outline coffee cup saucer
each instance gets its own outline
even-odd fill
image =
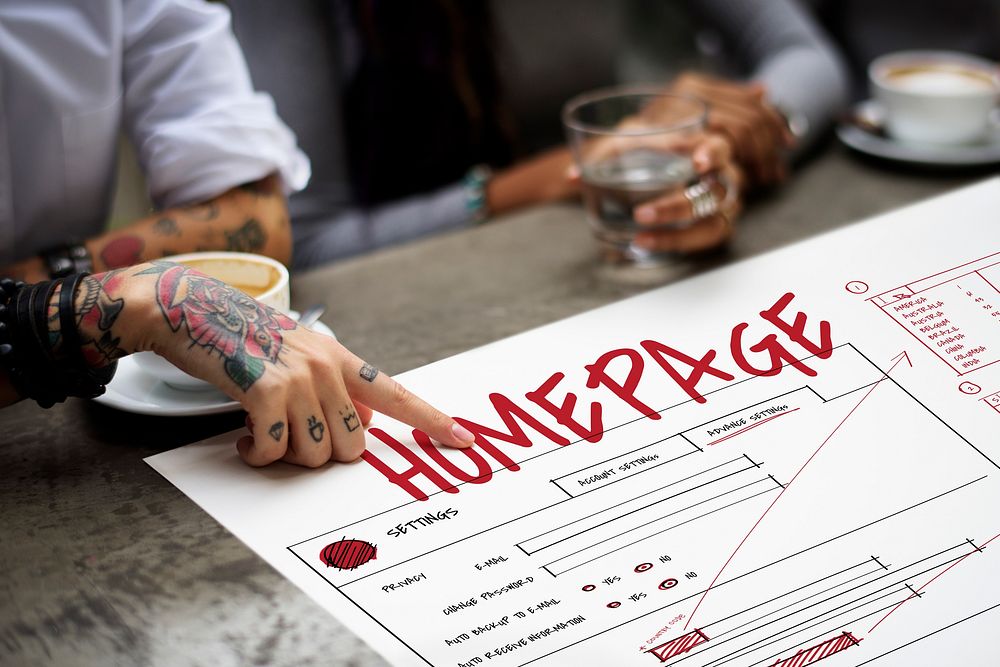
[[[92,400],[103,405],[127,412],[160,416],[195,416],[225,413],[241,409],[240,404],[214,388],[200,391],[188,391],[175,388],[143,371],[129,355],[119,360],[118,369],[111,383],[107,384],[106,393]],[[334,332],[320,320],[312,325],[312,329],[335,338]],[[288,315],[297,320],[300,314],[291,310]]]
[[[992,131],[988,138],[978,143],[961,145],[937,145],[900,142],[878,131],[882,121],[883,113],[879,104],[873,100],[866,100],[854,105],[850,118],[839,123],[836,129],[837,137],[847,146],[862,153],[876,157],[906,163],[944,167],[965,167],[994,164],[1000,161],[1000,118],[994,112]]]

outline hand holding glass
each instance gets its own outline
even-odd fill
[[[690,97],[666,94],[654,89],[630,88],[594,92],[571,100],[564,109],[563,120],[580,179],[588,219],[608,259],[655,265],[671,255],[663,250],[696,250],[702,247],[687,247],[682,243],[667,245],[642,243],[651,231],[675,233],[691,228],[699,238],[704,230],[693,230],[702,220],[713,219],[731,203],[733,188],[729,187],[728,177],[718,169],[729,161],[728,150],[706,133],[707,108],[704,102]],[[727,226],[723,236],[712,235],[707,239],[714,245],[729,234]],[[720,217],[728,225],[728,217]]]

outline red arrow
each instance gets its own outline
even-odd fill
[[[891,359],[890,361],[895,361],[901,357],[905,358],[909,366],[914,367],[910,359],[909,359],[907,351],[903,350],[902,352]],[[889,372],[894,368],[896,364],[893,364]]]

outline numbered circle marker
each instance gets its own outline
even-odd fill
[[[865,282],[861,281],[850,281],[845,285],[845,289],[849,292],[853,294],[862,294],[868,291],[869,287]]]

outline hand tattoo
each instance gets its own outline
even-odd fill
[[[360,427],[360,422],[355,411],[348,406],[344,411],[338,411],[348,432],[352,432],[356,430]]]
[[[273,424],[268,431],[270,436],[276,441],[280,441],[282,437],[284,430],[285,425],[283,421],[278,421]]]
[[[370,383],[374,381],[380,370],[370,364],[365,362],[359,372],[360,377]]]
[[[260,222],[254,218],[250,218],[237,230],[231,232],[225,231],[227,250],[239,252],[254,252],[263,248],[266,243],[266,235]]]
[[[112,299],[107,290],[117,288],[123,279],[121,269],[102,274],[100,279],[90,276],[85,277],[81,282],[77,297],[76,319],[81,341],[81,351],[87,364],[94,367],[107,365],[127,354],[120,346],[121,339],[111,331],[124,306],[124,300],[120,298]],[[87,332],[96,331],[101,332],[99,337],[88,336]]]
[[[314,416],[310,416],[307,421],[310,436],[314,441],[318,443],[322,441],[325,430],[325,425]]]
[[[137,275],[157,274],[157,298],[160,309],[172,331],[179,331],[183,324],[193,344],[218,353],[223,360],[225,371],[237,386],[246,391],[264,374],[267,364],[277,363],[283,344],[282,331],[294,329],[297,325],[289,318],[261,304],[239,291],[215,279],[199,274],[179,265],[157,261],[148,269]]]

